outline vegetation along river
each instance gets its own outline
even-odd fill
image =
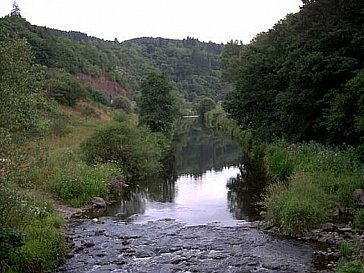
[[[90,219],[77,219],[70,223],[75,249],[75,255],[68,259],[59,272],[176,272],[250,272],[254,273],[283,272],[312,272],[312,254],[314,250],[312,246],[285,239],[251,228],[251,221],[256,220],[259,214],[256,204],[263,190],[264,178],[254,165],[244,162],[244,157],[237,145],[228,140],[205,131],[197,122],[182,122],[177,131],[174,144],[174,154],[169,161],[168,174],[163,178],[152,178],[126,193],[122,200],[109,207],[97,221]]]

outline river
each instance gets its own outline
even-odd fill
[[[197,121],[185,121],[179,125],[174,141],[173,152],[166,167],[166,176],[151,178],[126,192],[121,201],[115,203],[95,219],[78,219],[69,223],[75,248],[74,255],[65,262],[58,272],[249,272],[253,273],[284,272],[312,272],[312,246],[281,238],[252,228],[251,221],[259,219],[259,208],[257,204],[263,192],[265,180],[258,164],[247,159],[236,144],[225,138],[213,134],[202,128]]]

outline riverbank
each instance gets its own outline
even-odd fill
[[[357,151],[350,147],[328,147],[315,143],[308,143],[290,144],[283,141],[272,143],[258,143],[254,138],[252,133],[240,130],[234,121],[228,119],[222,110],[216,109],[206,114],[206,125],[214,130],[230,136],[235,140],[252,156],[261,158],[270,181],[266,189],[264,200],[266,210],[264,214],[263,227],[270,228],[275,232],[292,236],[298,239],[314,240],[323,243],[331,244],[330,248],[336,248],[336,259],[338,263],[337,272],[361,272],[364,268],[363,259],[361,251],[363,247],[361,235],[364,225],[362,195],[364,167],[358,156]],[[354,267],[360,271],[347,271]],[[330,261],[332,268],[335,264]]]
[[[0,234],[2,238],[0,245],[0,264],[1,272],[42,272],[57,267],[62,260],[67,251],[67,242],[63,227],[65,219],[83,211],[79,208],[74,208],[65,204],[54,189],[54,184],[57,180],[57,173],[73,172],[66,163],[79,163],[81,159],[76,159],[79,144],[96,130],[105,125],[113,122],[111,112],[105,108],[93,104],[89,102],[82,102],[73,107],[51,105],[53,127],[44,127],[38,135],[27,138],[9,149],[6,164],[1,164],[0,182]],[[85,109],[92,113],[91,117],[86,115]]]
[[[94,197],[102,197],[107,203],[117,197],[126,185],[125,181],[160,171],[162,158],[168,146],[167,141],[163,136],[151,133],[145,127],[137,127],[137,117],[133,114],[128,115],[116,110],[87,102],[81,102],[73,107],[57,106],[57,127],[39,136],[30,138],[25,142],[14,147],[9,156],[0,166],[0,220],[0,236],[5,239],[0,241],[0,272],[45,272],[55,268],[63,261],[68,250],[67,233],[64,229],[64,221],[92,207],[91,202]],[[105,162],[98,157],[97,162],[90,160],[90,156],[106,151],[114,151],[124,157],[120,158],[105,155]],[[100,138],[101,134],[107,135],[107,139]],[[116,149],[116,147],[123,147],[123,151]],[[147,159],[148,165],[143,164]],[[116,133],[110,134],[110,130]]]

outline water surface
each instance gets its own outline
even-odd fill
[[[107,211],[106,215],[113,216],[120,219],[141,223],[168,218],[177,220],[190,225],[206,224],[214,222],[218,222],[224,225],[233,225],[239,223],[239,220],[250,220],[256,218],[257,213],[252,194],[258,198],[262,189],[256,188],[252,191],[240,191],[248,188],[245,180],[246,166],[242,163],[243,155],[239,146],[230,140],[221,136],[217,136],[205,129],[196,121],[188,121],[181,125],[182,129],[177,131],[174,142],[173,154],[169,163],[168,174],[163,177],[151,178],[139,184],[139,186],[129,191],[122,201],[115,204]],[[238,190],[226,187],[231,183],[239,184]]]

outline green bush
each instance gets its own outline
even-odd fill
[[[364,209],[359,209],[361,210],[356,211],[354,215],[354,218],[353,223],[355,228],[358,229],[362,229],[363,231],[364,227]]]
[[[149,130],[145,127],[135,127],[125,123],[110,126],[98,131],[81,144],[81,149],[84,155],[84,159],[90,164],[112,162],[116,162],[127,175],[131,178],[139,178],[148,176],[159,172],[161,165],[161,161],[163,152],[166,148],[166,139],[159,134],[151,134]]]
[[[11,228],[15,228],[19,229],[27,225],[31,221],[32,217],[28,209],[27,202],[24,196],[20,194],[17,190],[9,185],[4,185],[0,184],[0,223],[6,227]]]
[[[24,245],[12,253],[11,258],[11,262],[12,268],[16,269],[19,272],[25,272],[30,273],[43,272],[57,267],[62,260],[66,251],[66,244],[65,237],[52,225],[52,221],[48,222],[47,220],[37,220],[25,229],[26,239]]]
[[[127,114],[132,112],[132,105],[129,99],[128,99],[124,97],[118,97],[113,100],[112,105],[114,108],[122,110]]]
[[[80,84],[72,75],[67,73],[54,70],[50,70],[48,73],[47,78],[43,83],[49,97],[55,99],[58,103],[69,106],[73,106],[81,99],[86,97],[86,92],[84,88]]]
[[[118,171],[116,167],[111,164],[92,166],[90,166],[80,161],[72,161],[72,164],[67,164],[62,168],[57,169],[52,177],[51,186],[53,191],[56,195],[58,197],[65,202],[73,206],[80,206],[89,203],[94,196],[106,197],[108,193],[110,176],[115,175]]]
[[[340,242],[338,246],[338,249],[340,257],[345,258],[350,258],[350,257],[355,251],[354,246],[350,243],[346,241],[342,241],[344,242]]]
[[[314,175],[317,179],[319,185],[325,192],[331,196],[332,200],[339,204],[343,207],[355,208],[356,202],[353,197],[353,193],[356,189],[364,187],[364,182],[361,176],[360,172],[352,172],[336,174],[331,172],[326,171],[324,172],[314,173]]]
[[[294,165],[287,151],[278,146],[272,146],[268,148],[264,157],[264,161],[267,169],[267,173],[272,180],[277,181],[286,181],[292,174],[294,170]]]
[[[13,252],[18,248],[22,246],[23,244],[23,237],[22,233],[9,229],[5,227],[0,224],[0,272],[3,272],[3,269],[6,269],[9,265],[9,259]]]
[[[8,185],[5,187],[0,185],[0,264],[6,272],[37,272],[46,271],[55,268],[63,259],[66,248],[65,238],[59,230],[63,224],[63,219],[54,214],[53,208],[48,204],[31,199],[19,193],[20,192]]]
[[[89,86],[87,87],[86,88],[87,96],[93,101],[97,103],[99,103],[103,105],[110,106],[110,102],[108,98],[105,95],[105,94]]]
[[[315,183],[312,177],[303,174],[294,176],[289,184],[290,185],[280,184],[273,184],[269,186],[266,199],[267,212],[266,219],[268,222],[277,226],[286,234],[293,234],[309,230],[318,227],[320,223],[321,223],[328,219],[328,210],[331,204],[330,197]]]
[[[113,111],[112,114],[113,119],[118,122],[128,122],[128,118],[129,119],[126,113],[122,111]]]

